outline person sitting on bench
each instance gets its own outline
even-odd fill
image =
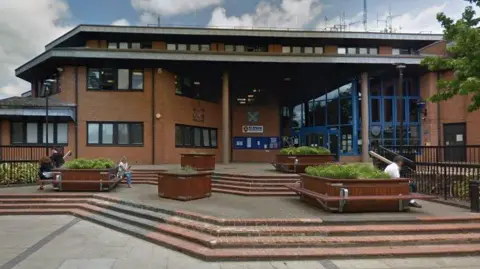
[[[400,171],[403,164],[403,158],[400,156],[395,156],[393,160],[393,163],[387,166],[384,171],[386,173],[393,179],[400,178]],[[419,204],[413,199],[409,201],[409,206],[419,208],[423,207]],[[414,182],[409,182],[410,192],[416,192],[416,186]]]
[[[127,162],[127,158],[124,156],[123,156],[118,166],[121,174],[122,172],[123,174],[127,180],[127,184],[130,189],[131,187],[132,179],[132,175],[130,169],[131,168],[128,164]]]
[[[38,174],[40,181],[40,185],[39,190],[43,190],[44,187],[43,180],[52,180],[54,179],[54,175],[52,172],[53,166],[51,160],[48,156],[45,156],[40,159],[40,166]],[[53,183],[54,189],[56,189],[56,185],[54,181]]]

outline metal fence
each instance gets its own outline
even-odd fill
[[[376,149],[377,153],[385,157],[391,161],[395,155],[401,155],[404,159],[404,168],[401,175],[412,179],[417,183],[418,192],[426,194],[435,195],[447,200],[455,201],[461,203],[468,203],[471,199],[470,182],[474,180],[480,180],[480,146],[423,146],[383,147],[381,146]]]

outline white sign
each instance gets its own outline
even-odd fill
[[[456,137],[456,142],[463,142],[463,134],[457,134]]]
[[[243,133],[263,133],[263,126],[242,126],[242,129]]]

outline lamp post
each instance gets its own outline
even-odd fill
[[[406,68],[405,64],[400,63],[395,65],[399,72],[399,80],[398,95],[400,100],[400,104],[398,108],[399,122],[400,126],[399,127],[399,148],[400,154],[403,154],[403,145],[404,125],[404,100],[403,85],[404,69]]]

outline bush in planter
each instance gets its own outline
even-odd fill
[[[64,167],[68,169],[108,169],[113,168],[115,167],[115,163],[108,159],[101,158],[97,159],[76,159],[65,163]]]
[[[349,164],[343,165],[331,164],[329,165],[319,166],[315,166],[307,167],[305,171],[308,175],[328,178],[341,179],[383,179],[390,178],[389,175],[378,169],[368,164]]]
[[[0,164],[0,185],[21,184],[25,184],[32,183],[36,182],[37,175],[39,166],[38,163],[24,163],[15,162],[11,163],[4,163]]]
[[[303,146],[299,147],[292,147],[284,148],[280,150],[280,154],[287,155],[327,155],[332,153],[328,150],[329,149],[322,147],[318,147]]]

